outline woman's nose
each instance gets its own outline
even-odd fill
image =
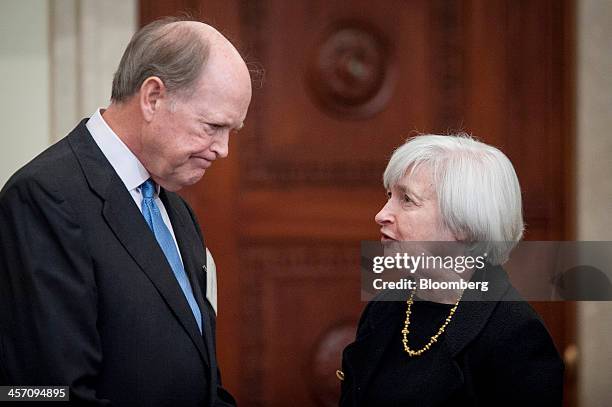
[[[375,222],[380,225],[385,225],[391,223],[393,218],[392,215],[391,211],[389,207],[390,205],[390,201],[388,201],[375,216]]]

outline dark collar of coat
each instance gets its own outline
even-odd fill
[[[103,216],[107,223],[126,250],[149,278],[171,310],[191,338],[203,361],[209,367],[212,349],[210,344],[206,346],[185,297],[175,279],[172,270],[138,208],[123,183],[93,139],[85,125],[88,119],[85,119],[66,137],[83,171],[91,190],[103,200]],[[173,223],[186,271],[191,270],[190,276],[201,271],[202,265],[195,265],[195,261],[190,257],[192,252],[189,248],[198,243],[189,238],[187,233],[183,233],[185,225],[190,221],[184,207],[175,194],[166,194],[164,200],[168,205],[167,210]],[[198,283],[191,278],[192,285],[204,316],[205,308],[201,295],[195,292],[199,289]],[[203,317],[203,324],[210,331],[210,322]]]
[[[377,302],[368,304],[369,314],[360,328],[355,341],[345,349],[345,361],[347,368],[354,372],[354,380],[355,402],[361,398],[360,394],[368,385],[384,353],[393,340],[402,340],[394,334],[398,325],[402,323],[403,313],[398,309],[405,310],[405,302]],[[499,301],[507,292],[510,286],[506,273],[500,266],[487,265],[484,269],[476,271],[470,281],[488,281],[488,291],[484,292],[472,290],[465,292],[460,304],[439,345],[448,356],[449,361],[455,365],[456,370],[460,376],[459,368],[453,361],[454,357],[473,341],[481,332],[494,310]]]

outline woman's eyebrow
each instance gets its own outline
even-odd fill
[[[406,194],[410,196],[415,198],[419,201],[423,201],[423,197],[412,189],[407,186],[408,185],[401,184],[397,184],[396,186],[400,191],[401,193]]]

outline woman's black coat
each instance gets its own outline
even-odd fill
[[[490,266],[484,270],[476,272],[472,281],[489,281],[489,290],[485,292],[467,291],[443,337],[435,346],[440,346],[443,354],[433,368],[432,380],[415,395],[419,406],[495,406],[506,405],[529,406],[558,406],[562,405],[563,364],[549,334],[542,321],[529,304],[522,300],[517,292],[510,284],[502,268]],[[386,349],[402,339],[395,334],[404,320],[397,318],[399,308],[405,310],[406,302],[374,301],[368,304],[363,313],[358,327],[356,340],[344,349],[342,364],[345,379],[342,383],[340,406],[345,407],[366,405],[364,399],[374,374],[384,379],[385,372],[379,371],[379,363]],[[407,374],[402,381],[410,391],[411,377]]]

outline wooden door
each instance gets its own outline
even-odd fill
[[[241,50],[255,71],[266,72],[260,86],[256,86],[245,129],[231,140],[229,159],[216,163],[199,184],[183,192],[197,213],[217,263],[219,284],[218,352],[226,386],[237,396],[240,406],[336,405],[339,388],[334,372],[340,363],[340,351],[353,338],[356,322],[365,303],[360,302],[359,272],[360,240],[377,240],[379,230],[372,219],[385,200],[380,177],[393,148],[415,132],[443,133],[462,129],[505,151],[516,166],[524,191],[528,240],[557,240],[573,237],[571,101],[571,3],[554,1],[474,0],[459,1],[431,0],[341,1],[313,0],[292,2],[281,0],[251,1],[223,0],[141,0],[141,25],[161,16],[186,11],[220,28]],[[570,304],[536,304],[562,353],[574,340],[574,307]],[[573,379],[570,374],[565,398],[573,405]]]

